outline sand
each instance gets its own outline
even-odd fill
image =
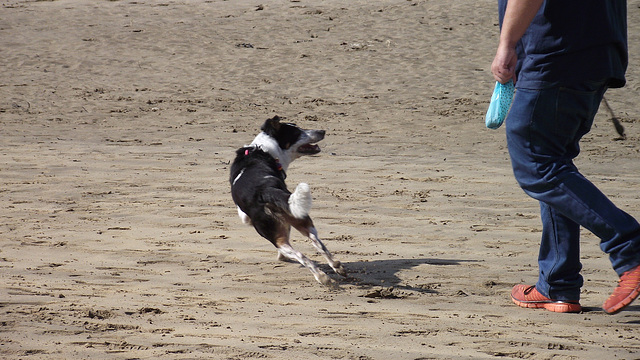
[[[496,1],[398,0],[359,0],[30,1],[3,0],[0,11],[0,359],[18,359],[640,359],[640,304],[612,317],[599,308],[618,280],[594,236],[584,231],[582,255],[585,281],[581,314],[561,314],[518,308],[508,297],[513,284],[536,282],[540,225],[538,204],[519,189],[511,173],[503,129],[488,130],[483,122],[493,84],[489,69],[497,41]],[[229,166],[236,149],[252,140],[264,120],[277,114],[306,128],[327,130],[320,155],[296,160],[288,170],[288,185],[309,182],[315,200],[312,215],[322,239],[351,275],[345,279],[333,273],[304,237],[293,233],[294,246],[318,263],[336,281],[336,288],[323,287],[299,264],[278,262],[273,246],[239,221],[229,193]],[[627,87],[609,91],[606,97],[627,131],[627,138],[620,141],[603,107],[593,130],[584,140],[577,164],[585,174],[626,211],[640,218],[640,106],[640,0],[629,0],[630,62]]]

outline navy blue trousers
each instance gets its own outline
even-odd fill
[[[640,263],[640,224],[631,216],[618,208],[593,184],[582,175],[572,161],[580,153],[579,140],[589,132],[601,101],[607,88],[605,82],[588,82],[570,89],[559,87],[540,90],[518,89],[506,121],[507,142],[515,177],[521,187],[527,194],[540,202],[542,225],[543,230],[538,259],[539,275],[536,287],[541,294],[556,300],[579,300],[583,279],[580,273],[582,266],[580,259],[580,225],[600,238],[600,247],[610,258],[614,270],[620,275]]]

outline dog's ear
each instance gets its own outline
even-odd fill
[[[274,135],[280,128],[281,124],[280,123],[281,118],[277,115],[272,118],[268,119],[267,119],[261,128],[262,131],[270,135]]]

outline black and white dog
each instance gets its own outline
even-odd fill
[[[332,268],[340,275],[346,276],[346,272],[340,262],[334,259],[320,239],[309,214],[312,202],[309,186],[305,183],[300,183],[292,194],[287,188],[285,183],[286,171],[291,162],[300,156],[320,153],[319,145],[314,144],[324,139],[325,130],[303,130],[293,124],[280,122],[280,117],[276,116],[265,121],[261,128],[262,132],[256,136],[252,143],[237,150],[235,159],[232,164],[230,178],[232,198],[237,206],[239,216],[245,224],[252,224],[258,233],[269,241],[278,249],[278,260],[296,260],[312,272],[316,280],[325,285],[332,284],[331,279],[310,260],[304,255],[292,247],[289,241],[291,225],[310,239],[315,248],[322,253]]]

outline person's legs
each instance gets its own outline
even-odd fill
[[[580,257],[580,226],[570,219],[559,213],[544,202],[540,202],[542,224],[543,222],[542,238],[540,246],[538,259],[539,267],[539,279],[535,286],[541,293],[552,299],[564,301],[576,301],[580,299],[580,289],[583,284],[583,279],[580,273],[581,268]]]
[[[540,274],[537,287],[544,296],[559,300],[577,300],[582,282],[580,274],[581,265],[579,259],[579,225],[583,226],[600,238],[602,250],[609,254],[615,271],[620,275],[640,263],[640,223],[619,209],[600,191],[580,173],[572,161],[579,153],[579,141],[590,129],[606,87],[602,84],[586,86],[579,90],[556,88],[541,90],[518,89],[506,122],[508,146],[516,179],[526,193],[541,202],[543,233],[539,258]]]

